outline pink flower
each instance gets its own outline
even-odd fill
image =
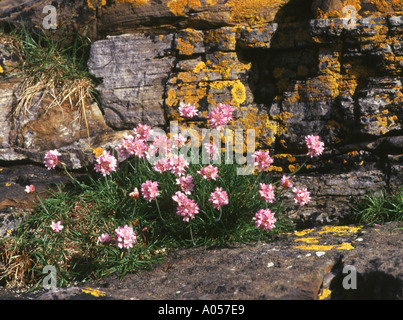
[[[284,174],[283,177],[281,179],[281,186],[283,186],[285,188],[292,188],[293,186],[293,184],[290,178],[285,176]]]
[[[308,151],[307,156],[308,154],[311,158],[317,156],[318,156],[323,153],[324,149],[324,144],[323,142],[319,141],[319,136],[307,135],[305,138],[306,145],[308,149]]]
[[[138,124],[136,128],[132,130],[136,138],[136,140],[147,140],[149,133],[150,133],[151,127],[147,125]]]
[[[206,143],[205,142],[204,147],[206,151],[209,155],[209,159],[216,160],[218,158],[219,152],[218,147],[214,144],[210,143]]]
[[[270,209],[260,209],[255,215],[253,219],[257,228],[261,228],[264,230],[270,230],[274,228],[275,226],[276,221],[277,221],[275,217],[274,218],[275,213],[271,212]]]
[[[27,185],[25,188],[25,192],[30,193],[32,193],[36,191],[36,189],[34,185]]]
[[[269,151],[257,150],[252,156],[255,160],[254,164],[257,169],[259,172],[267,170],[273,162],[273,160],[269,155]]]
[[[169,158],[169,162],[170,170],[175,176],[179,176],[183,175],[185,171],[189,164],[183,154],[178,154],[180,155],[171,155]]]
[[[191,118],[197,115],[197,110],[195,106],[196,105],[188,104],[184,104],[182,101],[178,109],[180,116],[187,118]]]
[[[135,138],[131,135],[125,135],[120,145],[117,146],[117,150],[119,151],[119,156],[125,158],[127,158],[133,155],[134,155],[139,158],[140,158],[144,157],[147,150],[147,147],[144,141],[145,140],[137,139],[133,139]]]
[[[49,169],[47,170],[54,169],[56,169],[55,168],[57,164],[62,164],[62,163],[58,158],[61,154],[56,150],[50,150],[52,151],[47,152],[45,156],[45,166]]]
[[[160,193],[158,189],[158,182],[152,182],[151,180],[147,180],[146,182],[142,184],[141,190],[144,198],[150,202],[160,195]]]
[[[135,186],[134,190],[128,195],[133,199],[137,199],[139,196],[139,192],[137,188]]]
[[[222,104],[220,103],[209,113],[207,117],[209,120],[209,127],[211,128],[215,128],[220,131],[221,130],[227,125],[227,123],[233,119],[233,112],[235,108],[227,104]]]
[[[154,137],[153,141],[150,145],[147,152],[148,152],[148,157],[152,156],[156,156],[157,153],[162,156],[167,156],[171,151],[171,142],[167,137],[166,135],[159,135]]]
[[[216,187],[215,191],[210,195],[209,202],[211,202],[212,206],[217,209],[219,210],[222,205],[227,205],[229,201],[227,192],[220,187]]]
[[[64,227],[65,226],[61,225],[61,221],[57,221],[56,223],[52,221],[51,225],[50,226],[53,232],[57,233],[61,231]]]
[[[102,233],[104,234],[100,234],[102,235],[98,237],[98,239],[101,243],[105,243],[110,242],[111,238],[110,240],[110,237],[108,233]]]
[[[209,180],[214,179],[215,181],[218,176],[218,169],[217,167],[213,167],[210,163],[210,165],[204,167],[200,169],[200,170],[196,172],[201,175],[204,179]]]
[[[117,159],[113,156],[111,155],[109,151],[103,151],[102,155],[101,155],[96,158],[95,171],[99,172],[104,176],[110,175],[112,171],[116,171],[117,167]]]
[[[171,147],[177,148],[178,149],[185,145],[187,138],[181,134],[177,133],[176,134],[172,134],[170,137],[171,143]]]
[[[258,192],[261,198],[267,202],[273,203],[274,199],[275,201],[275,196],[274,191],[275,187],[271,184],[268,185],[263,183],[259,183],[260,187]]]
[[[125,227],[119,227],[115,229],[115,242],[117,247],[122,248],[131,248],[134,246],[132,245],[136,243],[136,233],[134,233],[133,229],[127,225],[123,226]]]
[[[182,176],[177,179],[176,180],[176,184],[180,185],[181,190],[186,194],[190,194],[193,190],[194,187],[193,178],[191,175],[186,175],[188,176]]]
[[[199,213],[199,208],[197,204],[194,200],[188,198],[185,194],[178,190],[172,198],[178,204],[177,209],[177,214],[183,216],[183,221],[187,222],[191,219],[195,219],[195,215]]]
[[[294,195],[294,199],[295,203],[299,203],[301,205],[299,206],[303,206],[308,203],[309,203],[311,199],[310,196],[310,192],[305,188],[300,188],[299,186],[293,188]]]
[[[157,172],[162,173],[166,171],[170,170],[171,166],[170,165],[169,159],[168,157],[164,157],[154,162],[153,170]]]

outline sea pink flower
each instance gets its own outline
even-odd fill
[[[36,191],[36,189],[34,185],[27,185],[25,188],[25,192],[30,193],[32,193]]]
[[[227,123],[233,119],[233,112],[235,108],[227,104],[223,104],[219,103],[215,108],[211,110],[207,117],[209,120],[209,126],[210,128],[214,128],[220,131],[221,130],[227,125]]]
[[[61,225],[61,221],[57,221],[56,223],[52,221],[51,225],[50,226],[53,232],[57,233],[61,231],[64,227],[65,226]]]
[[[135,187],[134,189],[129,195],[132,199],[136,199],[139,198],[139,192],[137,188]]]
[[[214,192],[210,194],[209,202],[211,202],[211,203],[214,208],[219,210],[222,205],[227,205],[229,201],[227,192],[220,187],[216,187],[215,191]]]
[[[255,215],[253,219],[257,228],[261,228],[264,230],[270,230],[274,228],[275,226],[276,221],[277,221],[275,217],[274,218],[275,213],[271,212],[270,209],[260,209]]]
[[[187,138],[181,134],[180,133],[177,133],[170,135],[171,146],[172,148],[176,148],[178,149],[185,145]]]
[[[176,195],[172,196],[172,198],[176,203],[177,201],[177,214],[183,216],[183,221],[188,222],[189,222],[190,219],[194,219],[196,214],[198,214],[200,209],[199,208],[197,204],[194,200],[188,198],[183,192],[179,191],[174,194]]]
[[[171,169],[170,162],[168,157],[164,157],[154,162],[153,169],[153,170],[157,172],[162,173]]]
[[[136,128],[133,129],[133,132],[136,138],[136,140],[147,140],[149,134],[151,129],[151,127],[147,125],[138,124]]]
[[[290,178],[284,175],[283,176],[281,179],[281,186],[283,186],[285,188],[292,188],[293,186],[293,184]]]
[[[196,172],[201,175],[204,179],[209,180],[214,179],[215,181],[218,176],[218,169],[217,167],[213,167],[210,163],[210,165],[204,167],[200,169],[200,170]]]
[[[132,228],[127,225],[123,226],[125,227],[119,227],[115,229],[115,242],[117,247],[122,248],[132,248],[134,243],[136,243],[136,239],[137,237]]]
[[[270,157],[269,152],[269,151],[258,150],[251,156],[253,157],[255,161],[254,164],[256,168],[259,172],[267,170],[273,162],[273,159]]]
[[[47,170],[54,169],[55,169],[56,165],[58,164],[62,164],[62,163],[58,158],[61,154],[56,150],[51,150],[45,154],[45,166],[49,169]]]
[[[260,183],[259,191],[258,192],[261,198],[267,202],[273,203],[274,199],[275,201],[275,196],[274,191],[275,187],[271,184],[268,185],[263,183]]]
[[[318,140],[321,138],[318,136],[309,135],[305,137],[305,139],[306,145],[308,149],[308,151],[307,156],[308,154],[311,158],[317,156],[318,156],[323,153],[324,149],[324,143]]]
[[[102,235],[98,237],[99,242],[104,243],[110,242],[111,239],[108,233],[102,233],[104,234],[100,234]]]
[[[310,196],[310,192],[305,188],[300,188],[299,186],[293,188],[294,195],[294,199],[295,203],[299,203],[301,205],[299,206],[303,206],[308,203],[309,203],[311,199]]]
[[[101,155],[96,158],[95,171],[99,172],[104,176],[110,175],[112,171],[116,171],[117,167],[117,159],[112,155],[111,155],[109,151],[104,151]]]
[[[188,176],[182,176],[177,179],[176,180],[176,184],[180,185],[181,190],[186,194],[190,194],[193,190],[194,187],[193,178],[191,175],[186,175]]]
[[[204,143],[204,148],[208,154],[209,155],[209,159],[216,160],[218,158],[219,152],[218,148],[215,144],[209,143]]]
[[[143,182],[141,189],[143,197],[150,202],[160,195],[160,193],[158,189],[158,182],[156,181],[147,180],[144,184]]]
[[[180,176],[184,174],[187,167],[188,167],[189,163],[186,159],[183,154],[178,154],[180,155],[172,155],[169,157],[169,161],[170,171],[176,176]]]
[[[158,151],[159,155],[163,155],[167,156],[171,151],[171,142],[166,135],[157,135],[159,136],[155,136],[153,141],[152,144],[154,152],[156,152]],[[156,153],[154,153],[155,156]]]
[[[182,101],[178,109],[180,116],[187,118],[191,118],[197,115],[197,110],[195,106],[196,105],[188,104],[184,104]]]

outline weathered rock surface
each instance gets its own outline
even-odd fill
[[[282,235],[270,242],[236,246],[228,248],[195,248],[171,252],[166,261],[150,270],[128,275],[120,279],[113,276],[104,280],[63,289],[59,288],[29,295],[0,291],[0,298],[6,299],[63,300],[107,299],[122,300],[272,300],[355,299],[381,300],[386,299],[403,299],[403,280],[402,223],[393,223],[378,227],[344,226],[306,229],[295,233]],[[354,287],[343,287],[343,281]],[[353,271],[357,277],[353,281]]]

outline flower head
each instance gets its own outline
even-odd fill
[[[123,226],[125,227],[119,227],[115,229],[115,242],[117,247],[122,248],[131,248],[134,246],[132,245],[136,243],[136,233],[134,233],[133,229],[127,225]]]
[[[170,170],[171,166],[170,165],[169,159],[168,157],[164,157],[154,162],[153,169],[153,170],[157,172],[162,173],[166,171]]]
[[[255,161],[254,164],[256,168],[259,172],[267,170],[273,162],[273,159],[270,157],[269,152],[269,151],[258,150],[251,156],[253,157]]]
[[[147,140],[149,134],[151,130],[151,127],[147,125],[138,124],[136,128],[133,129],[133,132],[136,138],[136,140]]]
[[[104,176],[110,175],[112,171],[116,171],[117,167],[117,159],[112,155],[111,155],[109,151],[103,151],[103,154],[96,158],[95,171],[99,172]]]
[[[275,213],[271,212],[270,209],[260,209],[255,215],[253,219],[257,228],[261,228],[264,230],[270,230],[274,228],[275,226],[276,221],[277,221],[275,217],[274,218]]]
[[[214,208],[219,210],[222,205],[227,205],[229,201],[227,192],[220,187],[216,187],[215,191],[210,195],[209,201],[212,205]]]
[[[214,179],[215,181],[218,176],[218,169],[217,167],[213,167],[210,163],[210,165],[204,167],[200,169],[200,170],[196,172],[201,175],[204,179],[209,180]]]
[[[27,185],[25,188],[25,192],[30,193],[32,193],[36,191],[36,189],[34,185]]]
[[[180,133],[177,133],[170,135],[171,146],[172,148],[176,148],[178,149],[185,145],[187,138],[181,134]]]
[[[191,175],[186,175],[188,176],[182,176],[176,179],[176,184],[180,185],[181,190],[186,194],[190,194],[193,190],[194,187],[193,178]]]
[[[62,163],[58,158],[61,154],[56,150],[51,150],[45,154],[45,166],[49,169],[47,170],[55,169],[56,165]]]
[[[57,233],[61,231],[64,227],[65,226],[61,225],[61,221],[53,222],[53,220],[50,226],[53,232]]]
[[[172,197],[172,198],[176,203],[177,201],[177,214],[183,216],[183,221],[187,222],[191,219],[195,219],[195,215],[199,213],[199,208],[197,204],[194,200],[188,198],[183,192],[179,191],[177,191]]]
[[[184,104],[182,101],[178,109],[180,116],[187,118],[191,118],[197,115],[197,110],[195,106],[196,105],[188,104]]]
[[[235,108],[227,104],[223,104],[219,103],[215,108],[211,110],[207,117],[209,121],[209,126],[210,128],[214,128],[220,131],[221,130],[227,125],[227,123],[233,119],[233,112]]]
[[[143,182],[141,189],[143,197],[150,202],[160,195],[160,193],[158,189],[158,182],[156,181],[147,180],[144,184]]]
[[[300,206],[304,206],[305,204],[309,203],[311,199],[310,196],[310,192],[305,188],[300,188],[299,186],[293,188],[294,195],[294,199],[295,203],[299,203]]]
[[[290,178],[284,175],[283,176],[281,179],[281,183],[280,181],[282,187],[287,188],[292,188],[293,186],[293,184]]]
[[[184,174],[186,169],[187,168],[189,164],[183,154],[178,154],[180,155],[171,155],[169,158],[169,164],[170,168],[169,170],[176,176],[180,176]]]
[[[218,148],[215,144],[209,143],[204,143],[204,145],[203,145],[205,150],[209,156],[209,159],[216,160],[218,158],[219,152]]]
[[[137,188],[135,186],[134,190],[128,195],[133,199],[137,199],[139,196],[139,192]]]
[[[274,191],[275,187],[271,184],[267,184],[261,183],[259,185],[259,190],[258,192],[261,198],[267,202],[273,203],[274,199],[275,201],[275,196]]]
[[[104,243],[110,242],[111,239],[108,233],[102,233],[104,234],[100,234],[102,235],[98,237],[99,242]]]
[[[306,145],[308,149],[308,151],[307,156],[308,154],[311,158],[317,156],[318,156],[323,153],[324,149],[324,143],[319,140],[320,139],[319,136],[308,135],[305,138]]]

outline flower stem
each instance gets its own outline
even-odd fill
[[[195,244],[192,232],[192,229],[191,222],[189,222],[189,226],[191,239],[194,246],[196,246],[196,244]]]
[[[156,199],[156,203],[159,215],[162,221],[164,221],[166,220],[162,217],[158,202]]]
[[[215,222],[219,222],[221,219],[222,213],[222,209],[220,206],[220,210],[219,208],[220,212],[219,216],[216,220],[215,218]]]

